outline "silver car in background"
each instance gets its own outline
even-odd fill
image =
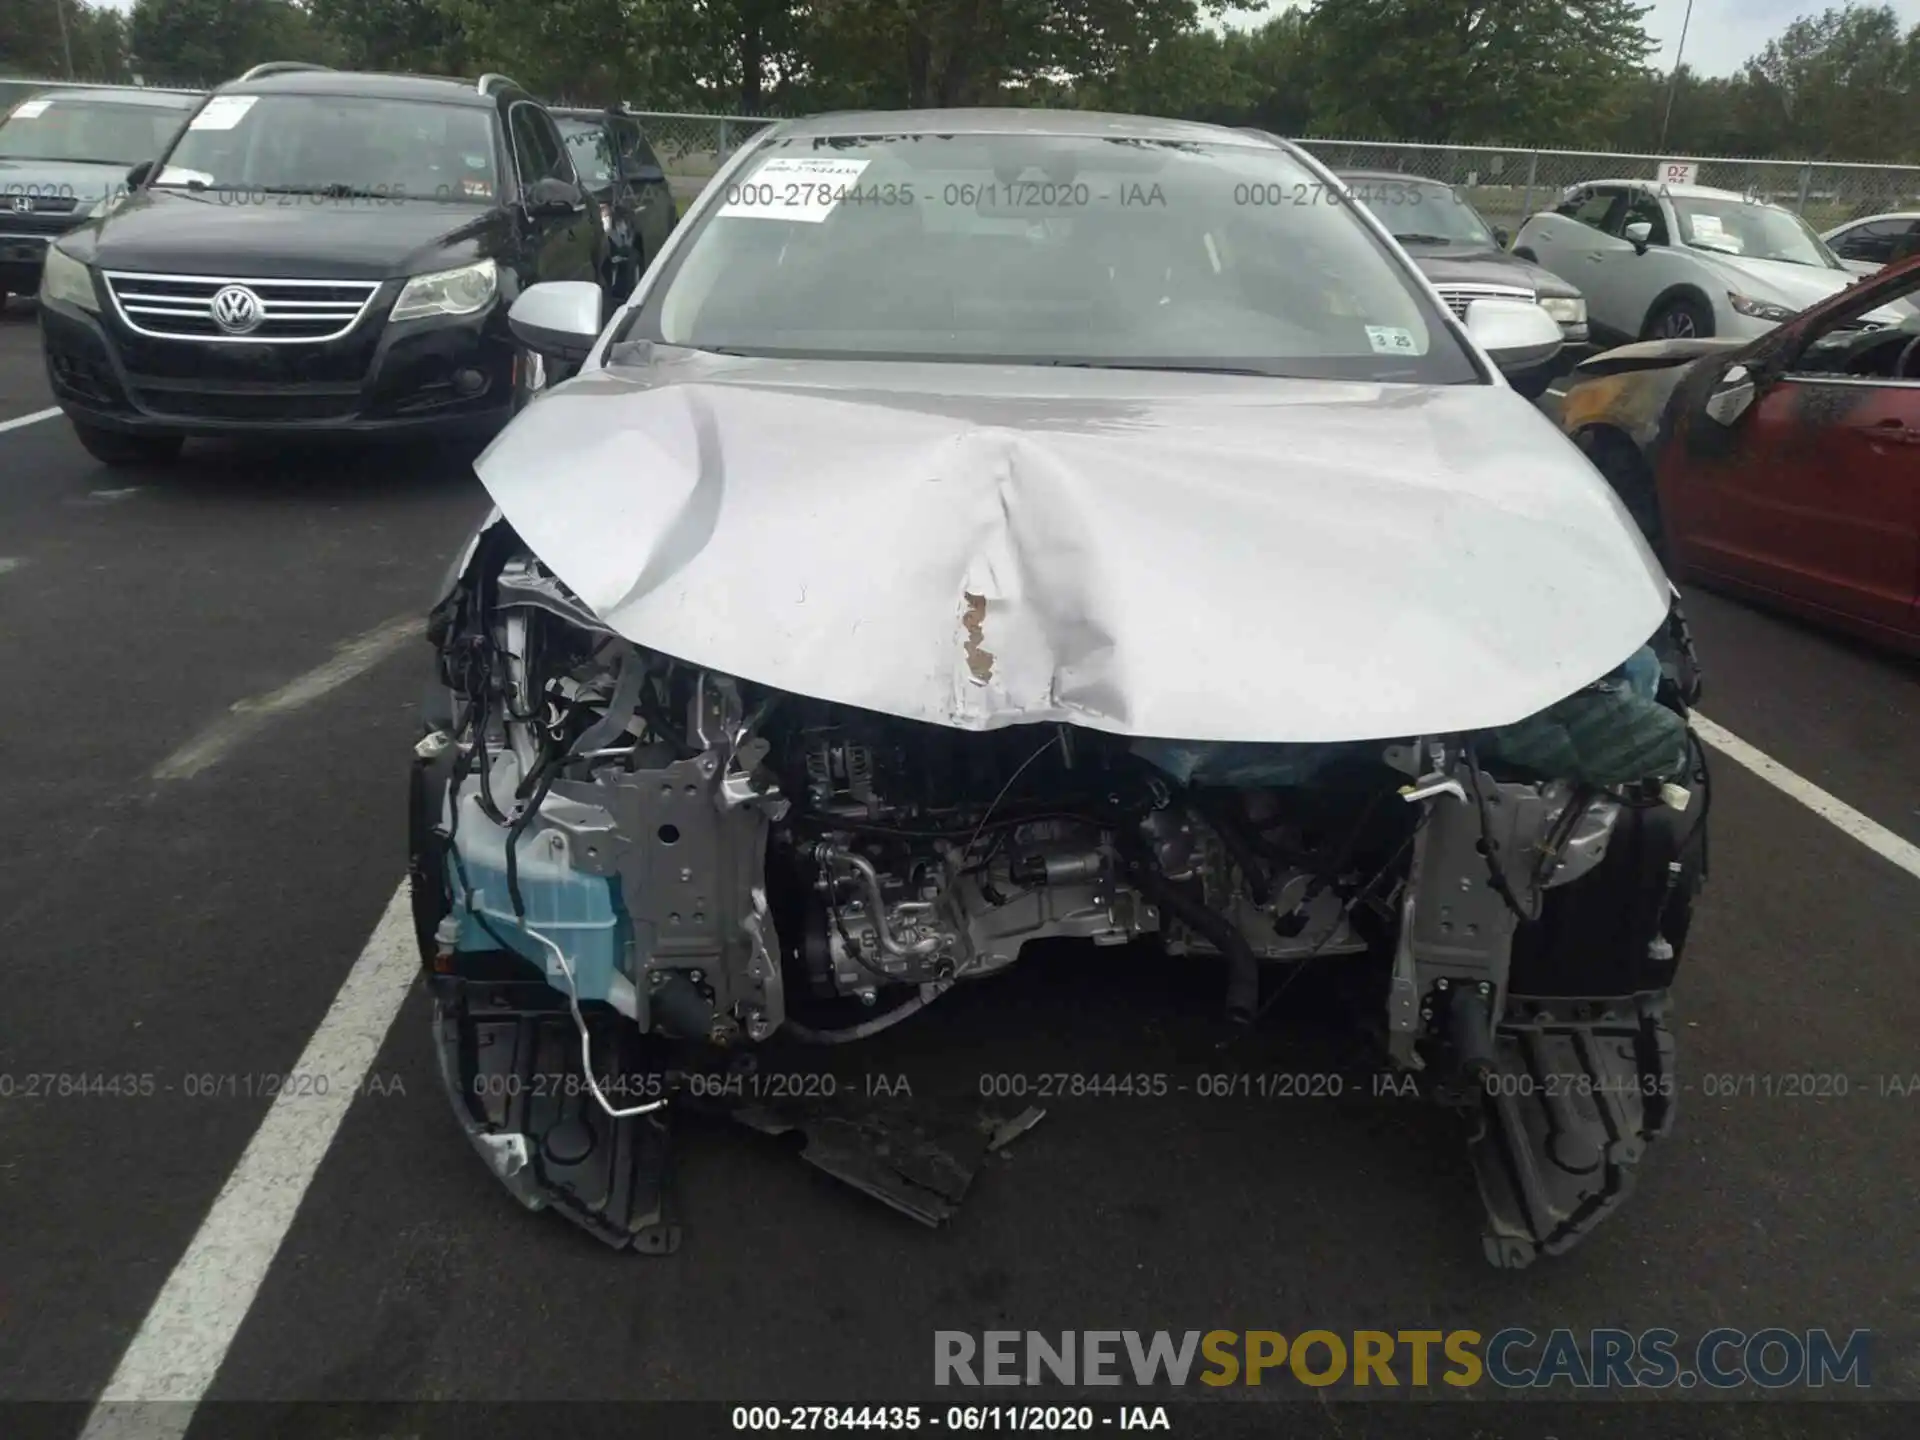
[[[430,619],[435,681],[411,775],[413,901],[442,1071],[467,1138],[522,1204],[556,1210],[615,1246],[670,1247],[661,1183],[671,1115],[717,1092],[688,1078],[725,1068],[742,1124],[806,1135],[808,1160],[930,1225],[950,1216],[981,1157],[1021,1116],[952,1125],[815,1086],[738,1085],[739,1064],[789,1068],[902,1024],[1025,959],[1032,941],[1156,944],[1219,997],[1220,1045],[1243,1044],[1304,965],[1341,966],[1364,988],[1395,1083],[1469,1114],[1493,1263],[1517,1267],[1573,1243],[1614,1206],[1671,1114],[1673,1040],[1664,1015],[1704,857],[1704,769],[1686,724],[1693,662],[1668,582],[1620,502],[1583,455],[1501,377],[1555,352],[1561,327],[1531,300],[1477,299],[1458,319],[1375,217],[1288,143],[1202,125],[1080,112],[963,111],[836,115],[769,127],[716,176],[605,331],[593,286],[534,285],[510,313],[522,344],[579,373],[533,401],[476,464],[497,508],[456,558]],[[1116,1056],[1115,1082],[1165,1062],[1150,1023]]]
[[[1529,217],[1513,240],[1513,253],[1542,264],[1580,287],[1586,299],[1594,337],[1618,344],[1639,339],[1755,338],[1852,283],[1856,278],[1799,216],[1781,207],[1732,191],[1643,180],[1596,180],[1570,188],[1556,209]],[[1897,324],[1905,311],[1869,315],[1868,324]]]

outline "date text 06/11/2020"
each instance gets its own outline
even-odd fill
[[[731,1422],[734,1431],[805,1433],[854,1430],[984,1432],[1091,1432],[1101,1430],[1170,1432],[1174,1428],[1165,1405],[962,1405],[939,1407],[912,1405],[745,1405],[732,1407]]]

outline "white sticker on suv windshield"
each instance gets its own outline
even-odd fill
[[[1417,356],[1423,353],[1413,333],[1405,328],[1376,326],[1365,326],[1372,350],[1377,354],[1397,354]]]
[[[1694,236],[1701,238],[1713,237],[1717,238],[1725,235],[1725,228],[1720,218],[1716,216],[1696,213],[1689,218]]]
[[[812,223],[823,221],[856,184],[870,160],[844,158],[774,157],[759,166],[747,180],[727,184],[723,207],[717,212],[722,216],[746,216]]]
[[[34,99],[23,102],[14,109],[11,118],[16,119],[29,119],[36,118],[45,112],[52,102],[44,99]]]
[[[231,130],[256,103],[258,96],[217,96],[209,100],[190,122],[189,128],[193,130]]]

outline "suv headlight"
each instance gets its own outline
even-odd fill
[[[1728,299],[1733,309],[1741,315],[1774,323],[1780,323],[1792,319],[1797,312],[1787,307],[1763,301],[1735,292],[1728,292]]]
[[[45,253],[40,289],[40,298],[65,302],[94,313],[99,312],[99,303],[91,271],[85,264],[53,245]]]
[[[1552,319],[1563,325],[1578,325],[1587,323],[1587,307],[1584,298],[1579,296],[1543,296],[1538,298],[1538,304]]]
[[[407,281],[389,317],[392,322],[437,315],[460,316],[476,313],[492,302],[498,293],[498,276],[495,262],[489,259],[453,269],[416,276]]]

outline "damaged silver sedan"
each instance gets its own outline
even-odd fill
[[[1705,761],[1686,724],[1698,673],[1672,588],[1605,480],[1503,379],[1560,343],[1537,307],[1482,299],[1458,320],[1381,227],[1310,156],[1269,136],[1093,114],[968,111],[839,116],[775,125],[728,162],[610,325],[585,287],[535,286],[512,311],[521,342],[573,376],[535,398],[477,464],[497,508],[459,556],[431,619],[438,683],[412,773],[412,885],[443,1073],[460,1124],[497,1175],[530,1208],[554,1208],[615,1245],[671,1249],[661,1181],[685,1075],[764,1045],[851,1043],[920,1017],[954,988],[1006,969],[1038,939],[1157,943],[1203,977],[1223,975],[1222,1031],[1258,1026],[1306,963],[1376,975],[1380,1058],[1437,1103],[1469,1114],[1492,1263],[1514,1268],[1573,1244],[1618,1203],[1675,1108],[1668,998],[1705,868]],[[924,1221],[947,1218],[992,1128],[955,1139],[928,1120],[741,1108],[749,1125],[805,1131],[814,1161]]]

